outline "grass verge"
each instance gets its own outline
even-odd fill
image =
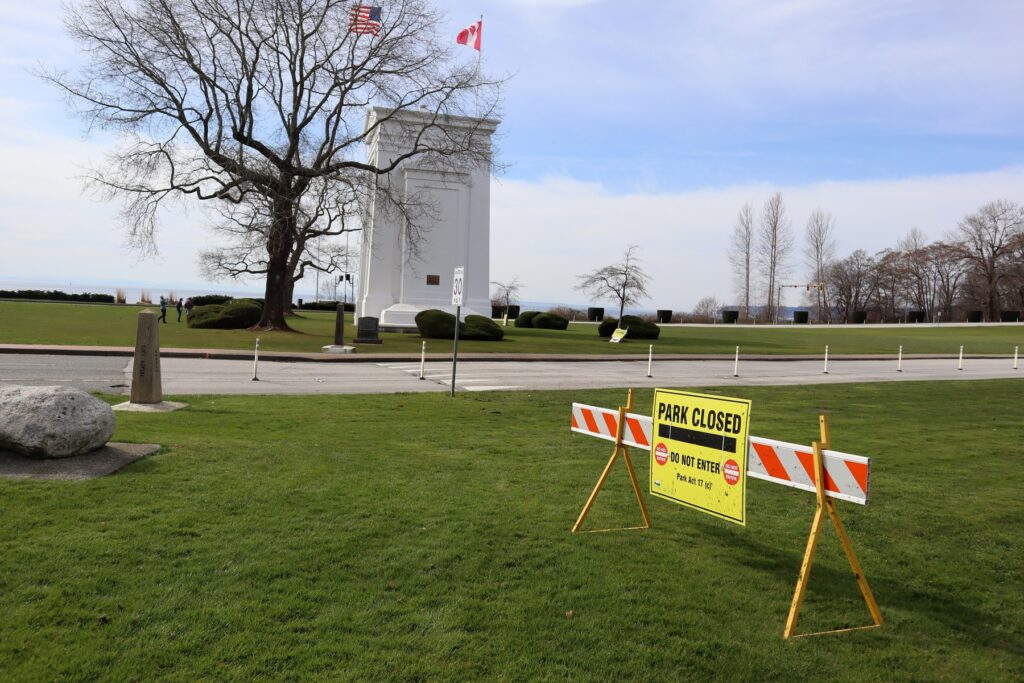
[[[702,327],[663,327],[660,339],[654,342],[655,353],[732,354],[738,344],[744,354],[821,354],[829,344],[831,354],[895,354],[901,344],[905,353],[957,353],[960,345],[965,345],[965,353],[1012,354],[1014,346],[1024,346],[1024,326],[988,327],[931,327],[873,328],[838,326],[828,329],[791,327],[739,328],[724,326]],[[23,302],[0,302],[0,343],[123,346],[134,346],[137,313],[144,307]],[[184,322],[177,323],[173,309],[168,315],[170,322],[160,326],[161,344],[166,348],[252,349],[257,335],[265,351],[319,352],[322,346],[333,343],[334,313],[306,311],[288,321],[295,332],[256,333],[243,330],[189,329]],[[596,324],[573,324],[565,331],[507,327],[504,342],[460,341],[460,350],[473,353],[618,354],[647,353],[648,343],[639,341],[611,344],[597,336]],[[383,345],[361,345],[358,353],[419,353],[423,340],[416,334],[383,333]],[[430,352],[450,352],[451,341],[431,340],[427,343]],[[346,338],[351,340],[355,329],[349,315]]]
[[[573,399],[615,407],[623,391],[335,397],[187,397],[190,409],[165,415],[119,414],[117,440],[162,443],[165,450],[111,477],[85,482],[0,482],[4,522],[0,537],[0,668],[7,680],[483,680],[1022,680],[1024,670],[1024,524],[1019,488],[1024,469],[1023,383],[1010,380],[731,389],[753,400],[752,433],[803,443],[815,437],[819,412],[830,414],[835,449],[874,456],[871,506],[839,505],[887,622],[882,629],[786,642],[780,638],[813,510],[813,495],[751,480],[746,529],[649,497],[654,530],[572,535],[568,532],[610,452],[609,444],[568,432],[568,405]],[[828,530],[820,545],[800,626],[804,630],[868,623],[868,616],[834,535]],[[639,516],[622,468],[615,469],[588,522],[590,528],[638,523]],[[647,481],[647,459],[637,454],[640,481]],[[640,411],[649,410],[651,392],[639,392]]]

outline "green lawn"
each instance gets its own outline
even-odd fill
[[[663,327],[660,339],[655,342],[655,353],[732,354],[738,344],[744,354],[821,354],[828,343],[831,354],[895,354],[901,344],[905,353],[957,353],[961,343],[967,353],[1012,354],[1014,346],[1024,346],[1024,326],[977,328],[956,327],[936,328],[869,328],[838,326],[829,330],[787,327],[744,328],[714,327]],[[0,344],[47,344],[133,346],[137,314],[143,307],[130,306],[0,301]],[[170,348],[253,349],[256,336],[260,336],[262,350],[318,352],[323,345],[333,343],[334,313],[306,312],[289,320],[296,332],[255,333],[243,330],[211,330],[189,329],[184,322],[176,323],[176,314],[171,311],[168,324],[160,326],[162,347]],[[614,345],[598,337],[594,324],[574,324],[566,331],[507,328],[504,342],[460,342],[460,351],[477,352],[570,354],[575,353],[598,354],[646,353],[648,343],[637,341]],[[382,345],[361,345],[359,353],[419,353],[423,340],[416,334],[384,333]],[[429,352],[450,352],[451,341],[428,340]],[[350,340],[354,331],[350,314],[347,333]]]
[[[750,481],[748,527],[740,528],[650,497],[653,530],[572,535],[568,532],[611,450],[610,444],[568,432],[569,403],[575,399],[614,407],[623,399],[623,391],[325,397],[188,397],[189,410],[164,415],[118,414],[117,440],[163,443],[164,451],[109,477],[88,482],[0,482],[0,667],[4,680],[284,680],[477,681],[481,680],[1016,681],[1024,679],[1024,510],[1020,501],[1024,471],[1024,382],[1010,380],[731,389],[753,400],[752,434],[808,443],[816,434],[818,412],[830,414],[834,449],[874,456],[871,506],[839,505],[887,623],[880,629],[786,642],[781,635],[813,510],[813,495],[760,481]],[[802,631],[867,623],[869,618],[832,531],[822,538],[800,624]],[[588,522],[590,528],[638,523],[623,468],[615,469]],[[637,454],[640,479],[647,482],[647,458]],[[640,411],[649,411],[650,392],[640,392]]]

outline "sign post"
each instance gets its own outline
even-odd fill
[[[662,389],[656,389],[654,399],[650,486],[653,495],[687,506],[740,525],[745,525],[746,478],[750,407],[749,400]]]
[[[456,378],[459,329],[461,314],[461,306],[463,302],[464,280],[464,267],[455,267],[453,275],[453,283],[451,303],[456,307],[453,351],[452,376],[450,391],[450,396],[454,397],[455,392]]]

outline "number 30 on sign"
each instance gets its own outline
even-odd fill
[[[654,399],[650,490],[652,494],[741,525],[745,525],[745,490],[750,408],[752,403],[748,400],[660,389],[656,389]]]

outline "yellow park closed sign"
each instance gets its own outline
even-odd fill
[[[656,388],[654,395],[650,490],[652,494],[744,526],[747,451],[751,402],[747,400]]]

